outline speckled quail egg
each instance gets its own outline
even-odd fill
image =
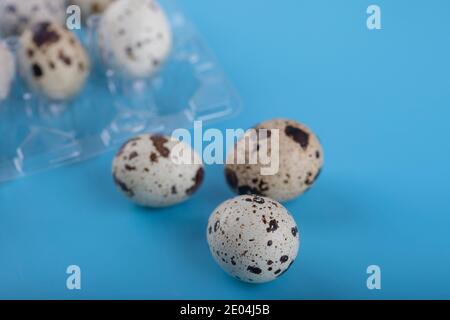
[[[209,219],[207,229],[207,240],[211,253],[218,264],[228,273],[238,279],[246,282],[261,283],[274,280],[288,270],[296,258],[300,243],[300,237],[296,223],[288,211],[278,202],[268,198],[252,195],[243,195],[223,202],[212,214]]]
[[[62,25],[64,23],[66,15],[65,10],[65,0],[0,0],[0,33],[4,36],[20,35],[24,30],[31,27],[40,22],[49,21]]]
[[[105,64],[114,70],[116,70],[125,75],[138,78],[147,77],[153,75],[170,54],[172,42],[171,28],[165,14],[159,5],[154,0],[118,0],[109,6],[102,16],[100,22],[98,30],[98,45],[101,57]]]
[[[231,188],[239,194],[255,194],[269,197],[279,201],[288,201],[302,194],[312,186],[320,174],[323,163],[323,151],[319,140],[309,128],[295,121],[283,119],[275,119],[257,125],[253,130],[249,130],[243,138],[237,142],[233,151],[228,154],[225,170],[226,179]],[[237,162],[241,153],[243,161]],[[251,137],[251,132],[256,139],[245,138]]]
[[[15,72],[15,64],[13,56],[11,52],[6,45],[0,42],[0,102],[8,97]]]
[[[95,14],[100,14],[105,11],[108,6],[116,0],[70,0],[69,3],[80,7],[82,15],[82,20],[85,21],[90,15]]]
[[[199,156],[190,146],[172,137],[155,134],[144,134],[131,139],[123,145],[116,155],[113,162],[113,178],[120,191],[137,204],[148,207],[164,207],[177,204],[186,200],[198,190],[204,178],[204,170]]]
[[[18,55],[19,66],[21,73],[31,88],[41,93],[48,98],[56,100],[64,100],[72,97],[81,90],[87,78],[90,68],[90,61],[87,53],[75,35],[66,29],[55,24],[43,22],[36,25],[31,29],[25,31],[21,37]]]

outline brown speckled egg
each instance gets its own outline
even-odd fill
[[[34,90],[39,92],[50,99],[58,100],[62,100],[70,98],[77,94],[82,88],[86,80],[90,70],[90,61],[87,53],[75,35],[68,30],[55,24],[45,22],[36,25],[31,29],[25,31],[20,38],[20,45],[18,55],[19,66],[22,75],[30,87]]]
[[[113,178],[120,191],[131,200],[140,205],[150,207],[164,207],[177,204],[186,200],[194,194],[200,186],[204,177],[204,170],[199,156],[190,146],[171,137],[154,134],[144,134],[131,139],[123,145],[116,155],[113,162]]]
[[[297,226],[293,218],[285,208],[278,202],[268,198],[251,195],[243,195],[226,201],[216,208],[209,219],[207,229],[207,240],[212,255],[218,264],[228,273],[238,279],[246,282],[259,283],[271,281],[277,278],[287,271],[297,257],[300,243],[300,237]]]
[[[257,139],[250,141],[250,147],[244,138],[237,142],[234,151],[245,154],[246,163],[237,163],[230,152],[225,170],[226,179],[231,188],[238,194],[255,194],[272,198],[278,201],[288,201],[302,194],[312,186],[320,174],[323,163],[324,154],[319,140],[312,131],[305,126],[295,121],[283,119],[274,119],[255,126]],[[261,152],[260,147],[263,142],[271,158],[279,154],[279,163],[278,170],[270,174],[263,173],[262,169],[268,166],[260,161],[251,163],[247,160]],[[278,129],[279,139],[275,139],[274,129]],[[279,153],[272,144],[278,142]]]

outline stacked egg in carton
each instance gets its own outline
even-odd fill
[[[91,62],[88,54],[75,34],[64,27],[66,2],[62,0],[31,0],[23,1],[1,0],[0,5],[0,29],[4,36],[19,36],[18,57],[18,64],[21,75],[32,91],[50,100],[64,101],[75,97],[85,85],[90,69]],[[165,14],[157,3],[152,0],[138,0],[104,1],[95,0],[91,1],[71,1],[75,4],[79,3],[84,17],[92,13],[98,13],[106,9],[99,25],[97,46],[105,66],[131,77],[151,77],[165,61],[170,53],[172,41],[171,30]],[[7,68],[1,70],[0,79],[2,97],[6,98],[12,79],[12,74],[10,54],[5,52],[0,57],[8,60],[6,64]],[[3,45],[1,51],[7,51]]]
[[[13,179],[91,157],[122,143],[131,136],[150,131],[168,132],[176,128],[189,126],[196,120],[210,121],[233,115],[240,108],[240,99],[202,38],[173,0],[54,0],[0,0],[0,137],[0,182]]]

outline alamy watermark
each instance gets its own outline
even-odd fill
[[[70,30],[80,30],[82,26],[81,19],[81,9],[79,6],[75,5],[71,5],[67,7],[66,12],[67,16],[66,21],[66,27]]]
[[[366,21],[367,28],[370,30],[381,30],[382,27],[381,22],[381,8],[377,5],[371,5],[367,8],[366,12],[369,16]]]
[[[81,268],[77,265],[71,265],[67,267],[66,272],[69,275],[66,280],[66,288],[69,290],[81,290]]]
[[[366,284],[368,289],[371,290],[381,290],[381,268],[377,265],[371,265],[367,267],[366,271],[369,276],[367,279]]]
[[[219,130],[214,128],[203,130],[203,124],[200,120],[194,123],[193,136],[188,129],[181,128],[174,130],[171,135],[173,138],[193,147],[193,149],[200,157],[194,155],[191,149],[187,149],[181,144],[175,145],[171,151],[171,160],[177,164],[234,164],[259,165],[261,175],[273,175],[278,173],[280,164],[280,151],[279,140],[280,134],[278,129],[250,129],[246,131],[242,129],[226,129],[225,135]],[[224,150],[228,151],[226,157],[224,155]]]
[[[67,14],[66,23],[66,27],[70,30],[80,30],[82,27],[82,13],[81,8],[77,5],[69,5],[66,9],[66,16]],[[381,17],[381,10],[380,5],[372,4],[367,7],[366,12],[368,16],[366,21],[366,25],[369,30],[382,30]]]

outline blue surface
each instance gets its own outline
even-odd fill
[[[369,31],[366,27],[366,8],[372,1],[297,0],[269,1],[246,0],[210,1],[185,0],[182,4],[210,44],[243,98],[245,109],[240,117],[216,124],[221,129],[251,126],[260,121],[275,117],[288,117],[304,122],[318,132],[326,152],[326,167],[315,188],[301,198],[286,204],[300,226],[303,240],[299,257],[289,272],[275,282],[257,286],[240,283],[223,273],[210,256],[205,239],[205,227],[209,214],[218,204],[232,195],[225,184],[220,166],[208,166],[206,182],[197,195],[187,203],[166,210],[144,210],[132,205],[115,190],[110,174],[111,153],[86,162],[0,185],[0,298],[361,298],[450,298],[450,136],[448,125],[450,114],[450,50],[448,14],[450,5],[449,1],[375,1],[382,9],[382,31]],[[382,291],[369,291],[366,287],[366,267],[373,263],[382,268]],[[66,266],[76,264],[82,268],[82,291],[66,290]]]

